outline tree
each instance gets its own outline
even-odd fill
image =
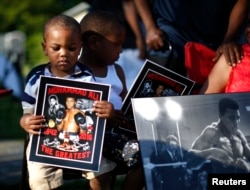
[[[83,0],[42,0],[38,1],[30,0],[22,0],[24,1],[16,0],[1,0],[0,9],[0,33],[2,33],[19,30],[23,32],[26,36],[26,60],[23,66],[23,72],[25,75],[28,70],[35,65],[44,62],[45,58],[43,54],[41,46],[43,25],[47,19],[51,17],[61,13],[66,10],[76,5]]]

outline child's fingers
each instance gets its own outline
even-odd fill
[[[24,127],[27,132],[33,134],[39,134],[39,129],[43,127],[45,125],[45,121],[46,121],[44,117],[45,116],[31,116],[27,118],[26,117],[25,126],[26,127]]]
[[[45,125],[41,124],[39,125],[31,125],[29,129],[28,130],[29,133],[34,134],[39,134],[39,129],[40,129]]]

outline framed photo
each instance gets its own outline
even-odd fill
[[[84,170],[98,171],[101,158],[102,147],[105,128],[105,119],[98,118],[92,111],[93,102],[97,100],[108,100],[109,96],[110,86],[102,84],[83,82],[71,80],[56,78],[41,76],[41,78],[35,113],[37,115],[44,115],[46,119],[45,127],[41,129],[39,135],[33,135],[31,139],[31,150],[29,160],[42,163],[65,168]]]
[[[131,100],[134,114],[136,127],[143,163],[146,185],[147,189],[153,189],[162,190],[167,187],[171,190],[176,189],[214,189],[209,185],[213,184],[211,178],[215,176],[219,179],[240,179],[249,180],[250,172],[250,147],[250,130],[249,126],[250,120],[250,93],[232,93],[230,94],[221,94],[201,95],[179,96],[156,98],[134,98]]]
[[[194,85],[194,81],[180,75],[164,67],[149,60],[146,60],[143,66],[138,74],[123,103],[122,110],[125,114],[126,122],[119,128],[125,131],[135,133],[135,126],[133,117],[133,113],[131,103],[131,98],[148,97],[160,97],[169,96],[184,95],[188,95],[191,91]]]

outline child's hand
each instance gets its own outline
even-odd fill
[[[93,105],[93,112],[95,112],[98,117],[107,119],[112,118],[115,116],[115,111],[112,103],[105,101],[95,101]]]
[[[20,120],[20,124],[23,129],[27,132],[33,134],[39,134],[39,129],[43,127],[44,127],[45,121],[46,121],[44,116],[38,116],[30,114],[26,114],[22,116]]]

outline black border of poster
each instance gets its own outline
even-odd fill
[[[103,143],[106,120],[98,117],[91,110],[94,101],[107,100],[109,99],[110,85],[78,81],[51,77],[41,76],[39,91],[37,97],[37,102],[35,110],[35,115],[44,115],[46,119],[45,127],[40,130],[40,135],[31,135],[31,147],[29,159],[31,161],[42,163],[58,167],[91,171],[98,171],[100,163]],[[84,107],[76,107],[80,110],[83,111],[85,116],[86,130],[84,133],[77,133],[78,141],[71,141],[72,146],[68,150],[59,148],[59,143],[62,144],[63,140],[59,138],[60,131],[57,130],[57,126],[56,119],[51,117],[48,110],[49,108],[49,99],[50,95],[56,95],[57,99],[63,105],[66,111],[66,97],[74,97],[76,101],[84,103]]]

